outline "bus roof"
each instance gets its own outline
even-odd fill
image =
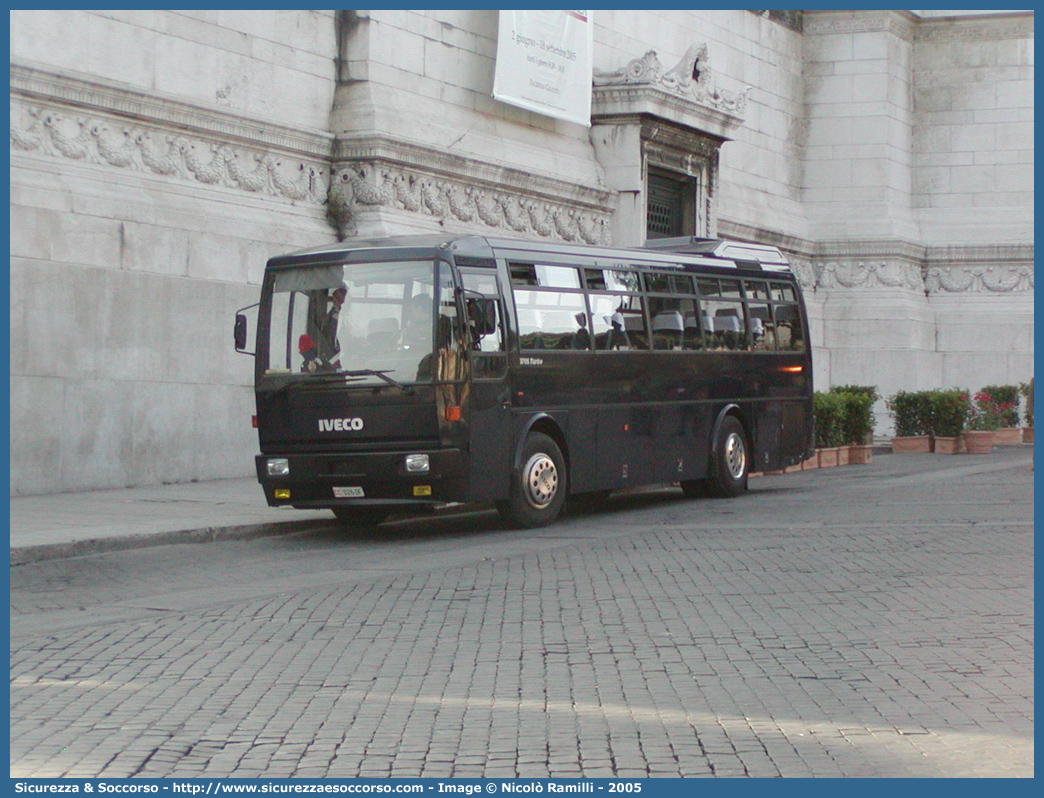
[[[439,251],[449,250],[460,255],[491,258],[502,252],[531,252],[535,254],[581,256],[586,254],[605,260],[627,260],[649,266],[709,266],[721,268],[742,268],[766,271],[791,273],[784,255],[776,247],[717,239],[680,238],[651,240],[642,248],[622,248],[576,244],[566,242],[504,238],[478,235],[427,234],[351,240],[298,251],[273,257],[269,261],[269,267],[285,268],[305,262],[328,261],[344,256],[370,251],[394,249],[434,255]]]

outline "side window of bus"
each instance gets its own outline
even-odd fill
[[[758,280],[744,280],[744,288],[748,303],[747,307],[751,347],[752,351],[774,351],[776,347],[776,329],[771,308],[768,303],[769,297],[768,283]]]
[[[589,335],[585,335],[587,330],[586,309],[583,294],[557,291],[515,290],[515,299],[518,322],[519,345],[522,350],[583,350],[589,348]]]
[[[623,351],[646,350],[650,349],[648,332],[646,328],[642,296],[627,295],[592,294],[589,298],[591,303],[592,331],[595,349],[602,351],[613,350]]]
[[[581,288],[579,272],[576,267],[535,263],[511,263],[510,270],[518,324],[519,347],[523,350],[551,350],[582,351],[590,349],[590,335],[586,303]]]
[[[748,307],[752,346],[753,351],[775,351],[777,343],[776,326],[769,305],[757,302],[751,302]]]
[[[691,276],[684,274],[645,273],[644,278],[646,290],[650,295],[648,299],[653,348],[657,350],[678,351],[685,349],[702,349],[703,344],[698,315],[698,302],[696,298]]]
[[[776,323],[777,349],[783,351],[804,351],[805,345],[797,295],[793,285],[773,282],[769,284],[770,296],[774,303],[773,311]]]
[[[462,279],[468,316],[466,323],[468,327],[471,349],[475,351],[488,352],[500,352],[504,350],[504,339],[503,320],[496,275],[490,272],[482,273],[462,272]]]
[[[651,346],[643,299],[638,293],[642,290],[639,272],[630,270],[586,268],[584,273],[591,309],[591,330],[595,349],[602,351],[623,351],[649,350]]]
[[[799,306],[795,304],[777,304],[774,308],[777,325],[777,349],[787,351],[804,351],[805,345],[799,311]]]
[[[704,329],[708,335],[708,350],[744,351],[749,349],[744,304],[740,299],[742,295],[738,280],[699,279],[698,283],[703,305],[703,319]]]

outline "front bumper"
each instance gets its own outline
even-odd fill
[[[270,506],[291,506],[299,508],[327,508],[336,506],[397,505],[425,505],[467,501],[467,482],[462,454],[459,449],[404,449],[395,451],[331,454],[290,454],[278,451],[255,457],[257,476]],[[408,454],[428,454],[430,467],[428,472],[408,472],[404,461]],[[268,475],[266,463],[273,458],[286,458],[289,462],[289,475],[276,477]]]

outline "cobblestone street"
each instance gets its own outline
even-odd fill
[[[754,479],[749,494],[732,501],[684,500],[678,490],[623,496],[572,513],[548,529],[526,532],[505,530],[492,512],[478,512],[399,521],[361,535],[330,529],[245,541],[155,548],[27,564],[11,569],[11,771],[13,776],[142,777],[350,777],[1033,776],[1033,478],[1029,448],[1010,447],[988,456],[889,455],[872,464]]]

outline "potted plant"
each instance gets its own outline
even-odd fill
[[[1008,408],[996,402],[994,398],[981,390],[970,402],[963,435],[966,451],[970,454],[988,454],[993,448],[996,430],[1000,428],[1005,412]]]
[[[886,405],[893,414],[896,435],[891,440],[893,453],[926,452],[931,451],[931,400],[928,392],[898,391],[887,400]]]
[[[982,388],[981,393],[987,394],[999,408],[1000,418],[1000,424],[994,438],[994,444],[1018,444],[1022,442],[1022,431],[1019,425],[1019,387],[1014,385],[991,385]]]
[[[873,404],[877,398],[876,388],[869,386],[842,386],[831,390],[842,398],[841,440],[848,453],[848,464],[866,464],[872,462],[872,439],[874,424]]]
[[[815,421],[815,444],[818,451],[818,467],[830,467],[838,465],[838,448],[841,444],[841,430],[843,406],[843,398],[841,394],[816,392],[813,397],[813,401]]]
[[[932,431],[934,452],[942,454],[958,454],[964,452],[964,447],[962,435],[969,410],[968,392],[955,389],[932,391]]]

